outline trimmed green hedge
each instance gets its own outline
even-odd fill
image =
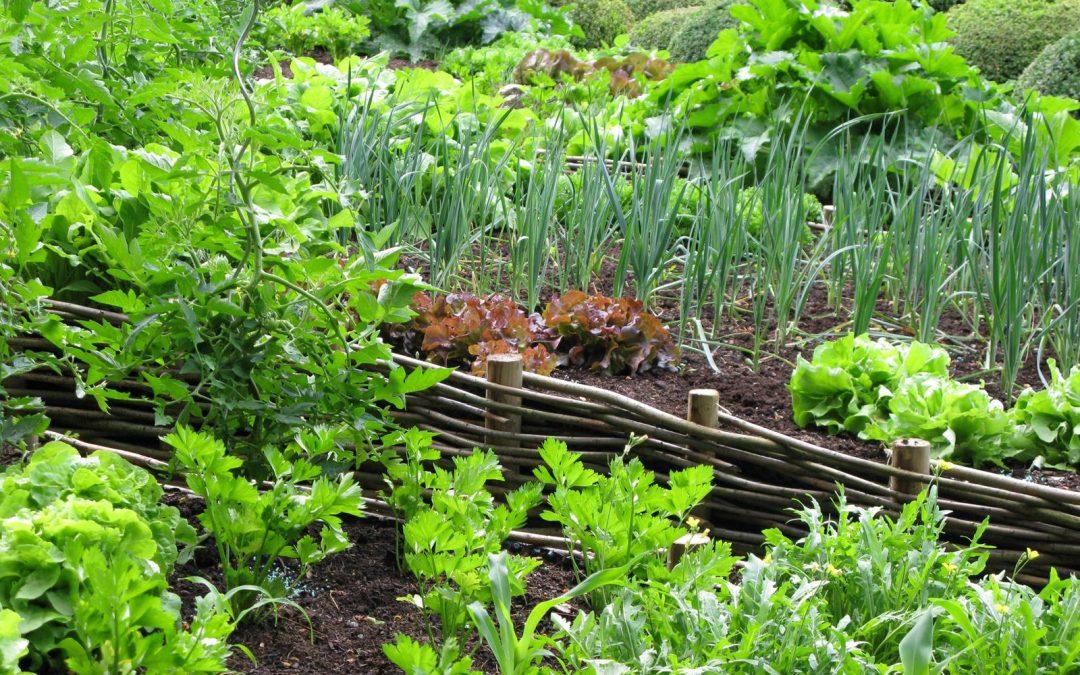
[[[1045,47],[1077,29],[1080,24],[1080,0],[969,0],[948,10],[949,25],[957,34],[952,40],[957,52],[980,70],[985,77],[1000,82],[1015,80]]]
[[[736,0],[718,0],[701,8],[687,17],[682,28],[671,41],[670,54],[672,61],[693,62],[705,59],[708,48],[716,39],[721,31],[738,27],[739,22],[730,15],[728,8],[737,4]]]
[[[616,37],[629,32],[634,22],[634,15],[625,0],[580,0],[574,4],[570,14],[571,20],[583,30],[584,38],[575,38],[572,43],[579,48],[595,48],[612,44]]]
[[[698,6],[700,5],[700,0],[627,0],[627,2],[637,20],[641,20],[656,14],[670,10]]]
[[[670,49],[673,39],[684,27],[689,17],[698,12],[701,8],[696,6],[670,9],[652,14],[637,23],[630,34],[630,41],[633,46],[644,49]]]
[[[1080,99],[1080,30],[1046,47],[1023,72],[1017,81],[1017,87],[1021,89],[1032,90],[1044,95],[1063,96]]]

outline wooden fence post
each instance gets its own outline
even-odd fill
[[[686,419],[690,422],[709,428],[714,428],[718,427],[719,403],[719,392],[715,389],[693,389],[688,392]],[[713,510],[703,506],[699,506],[699,514],[713,523],[719,522],[719,514]],[[682,556],[684,550],[680,549],[678,552],[674,546],[669,552],[669,568],[678,562],[678,558]]]
[[[667,565],[669,569],[673,568],[689,550],[706,546],[709,544],[710,540],[708,536],[702,533],[689,533],[681,537],[674,542],[669,549]]]
[[[688,392],[687,413],[687,420],[705,427],[714,428],[718,427],[719,395],[717,389],[693,389]]]
[[[487,380],[492,383],[521,389],[523,382],[523,361],[521,355],[516,353],[490,355],[486,362]],[[495,431],[519,434],[521,430],[521,416],[515,413],[497,412],[489,410],[486,415],[485,424],[486,428]],[[517,406],[521,406],[521,397],[489,389],[486,394],[488,400]],[[489,436],[484,439],[488,445],[499,445],[513,447],[520,447],[520,440]]]
[[[891,447],[890,465],[896,468],[926,475],[930,475],[930,460],[931,444],[923,439],[897,439]],[[889,476],[889,487],[893,490],[913,498],[926,486],[926,482],[906,478],[899,476]]]

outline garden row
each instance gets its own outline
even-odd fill
[[[840,495],[834,522],[813,502],[795,513],[809,535],[796,541],[776,529],[767,531],[764,556],[734,557],[729,543],[711,540],[691,513],[712,488],[713,468],[701,466],[670,472],[663,486],[639,460],[615,457],[602,474],[589,469],[559,441],[544,442],[534,480],[494,498],[504,470],[490,450],[457,457],[440,469],[432,435],[415,429],[385,436],[383,498],[400,522],[398,564],[414,578],[415,594],[403,598],[430,637],[420,641],[402,634],[384,649],[388,658],[408,673],[472,673],[474,659],[495,664],[499,673],[523,673],[544,665],[565,672],[594,672],[601,661],[618,669],[671,667],[754,672],[767,665],[817,672],[878,672],[882,667],[921,672],[937,663],[961,672],[1029,670],[1068,672],[1080,652],[1080,583],[1053,577],[1040,594],[997,575],[978,578],[988,560],[977,533],[969,546],[947,549],[939,544],[944,522],[933,489],[905,507],[896,519],[849,504]],[[240,623],[264,620],[274,612],[304,612],[288,595],[302,586],[312,565],[349,546],[342,518],[362,515],[363,500],[350,475],[324,476],[318,466],[335,447],[331,437],[315,429],[286,448],[266,452],[274,473],[260,490],[239,473],[242,461],[211,436],[180,427],[167,440],[192,492],[205,501],[197,520],[216,551],[225,588],[198,599],[196,616],[182,626],[178,602],[164,581],[178,558],[190,557],[196,538],[174,508],[162,506],[155,478],[105,450],[82,459],[68,444],[52,442],[0,476],[6,493],[0,559],[9,572],[0,583],[0,654],[5,672],[45,672],[62,662],[75,673],[146,669],[155,673],[224,671],[231,649],[225,641]],[[541,559],[502,550],[531,509],[539,510],[564,533],[576,586],[519,613],[510,611],[515,598],[523,596]],[[551,611],[577,598],[574,617]],[[1030,548],[1014,572],[1040,554]],[[675,546],[695,532],[693,548]]]

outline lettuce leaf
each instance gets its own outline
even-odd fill
[[[885,339],[874,340],[865,335],[856,336],[850,333],[836,340],[818,345],[810,362],[800,356],[789,384],[796,423],[803,427],[813,424],[824,428],[831,434],[848,431],[866,438],[866,430],[884,421],[889,414],[888,405],[895,389],[901,381],[918,373],[944,377],[948,375],[949,356],[942,348],[922,343],[894,344]]]
[[[1018,426],[1012,440],[1021,457],[1032,461],[1037,465],[1070,470],[1080,467],[1080,366],[1074,366],[1067,377],[1063,376],[1053,360],[1048,360],[1052,378],[1050,386],[1038,391],[1027,389],[1019,396],[1011,413],[1013,421]]]
[[[903,380],[889,401],[889,417],[877,425],[867,428],[865,437],[889,443],[900,438],[920,438],[931,442],[933,457],[954,459],[974,464],[989,462],[1001,464],[1001,459],[1011,453],[1004,443],[1012,424],[1001,402],[993,398],[980,386],[959,382],[945,377],[923,374]]]

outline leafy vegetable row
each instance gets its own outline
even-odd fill
[[[656,316],[646,311],[641,301],[625,297],[614,298],[571,291],[550,301],[542,313],[527,314],[516,302],[497,294],[482,297],[464,292],[432,296],[422,292],[415,294],[411,306],[416,315],[408,324],[388,326],[384,333],[408,350],[424,352],[429,360],[444,365],[470,362],[473,374],[483,374],[489,355],[514,352],[522,354],[526,370],[548,375],[558,365],[590,368],[613,374],[637,374],[654,368],[671,369],[677,359],[678,351],[672,336]]]
[[[601,474],[561,443],[548,440],[540,450],[542,464],[534,470],[535,480],[507,493],[505,505],[495,505],[491,483],[503,480],[502,469],[490,451],[454,458],[450,469],[437,468],[440,453],[430,447],[431,435],[413,430],[403,441],[404,453],[388,465],[386,499],[404,521],[402,546],[404,567],[416,577],[418,593],[404,599],[442,629],[427,643],[401,635],[383,650],[406,673],[472,673],[480,644],[491,650],[501,673],[758,672],[858,673],[907,672],[1067,672],[1080,653],[1080,581],[1053,578],[1041,594],[997,576],[982,576],[987,556],[976,535],[969,546],[948,549],[939,542],[945,524],[933,490],[904,507],[896,519],[848,504],[841,492],[832,518],[816,502],[793,511],[809,534],[798,541],[767,529],[765,556],[734,557],[729,543],[712,540],[670,564],[667,551],[676,540],[690,532],[707,535],[690,514],[711,491],[712,469],[700,466],[668,474],[665,485],[636,459],[614,458]],[[569,543],[577,584],[559,597],[534,605],[522,624],[510,607],[526,590],[539,559],[500,551],[511,529],[524,522],[526,512],[540,506],[542,518],[559,524]]]
[[[900,438],[920,438],[931,442],[935,457],[978,464],[989,463],[1001,464],[1005,458],[1058,468],[1080,469],[1080,367],[1074,367],[1066,378],[1050,360],[1052,380],[1045,390],[1024,389],[1010,411],[978,385],[956,381],[948,373],[950,358],[943,348],[918,342],[902,343],[850,334],[816,347],[810,362],[800,356],[789,383],[796,424],[823,426],[829,433],[850,432],[864,439],[889,443]]]

